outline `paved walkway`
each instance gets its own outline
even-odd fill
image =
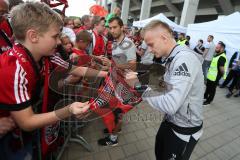
[[[138,107],[134,109],[125,116],[124,120],[123,131],[119,138],[119,145],[115,147],[102,147],[97,145],[97,140],[103,137],[102,129],[104,128],[101,120],[93,121],[83,128],[81,129],[80,133],[92,146],[94,150],[93,152],[88,152],[80,145],[73,143],[69,144],[63,155],[62,160],[115,160],[119,159],[130,160],[155,160],[154,151],[154,147],[155,137],[161,121],[162,114],[158,111],[154,110],[145,103],[141,103]],[[240,98],[233,97],[229,99],[225,98],[226,89],[217,89],[217,93],[213,103],[204,107],[204,133],[200,141],[195,148],[190,160],[240,160]]]

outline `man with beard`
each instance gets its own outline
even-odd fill
[[[205,100],[206,99],[203,104],[206,105],[210,104],[213,100],[215,95],[217,84],[218,86],[219,80],[223,77],[225,80],[226,78],[227,62],[227,60],[225,50],[225,45],[224,43],[220,41],[217,45],[215,49],[216,54],[213,58],[211,62],[210,67],[208,71],[207,78],[206,88],[204,96]]]
[[[125,36],[124,31],[124,25],[122,20],[118,17],[114,17],[109,20],[109,30],[112,35],[114,39],[112,50],[112,57],[118,68],[123,69],[130,69],[134,70],[136,67],[136,48],[134,44],[130,39]],[[104,133],[109,135],[104,138],[98,140],[98,144],[101,145],[105,146],[109,145],[110,146],[114,146],[118,144],[118,134],[121,130],[122,120],[122,115],[126,113],[132,109],[133,107],[130,105],[125,105],[121,103],[119,103],[115,106],[111,106],[108,111],[104,112],[100,109],[97,113],[99,115],[103,118],[103,121],[106,127],[104,130]]]
[[[117,64],[118,67],[122,69],[132,69],[134,70],[136,66],[136,47],[134,43],[129,38],[125,36],[124,31],[124,25],[122,19],[118,17],[113,17],[113,18],[109,20],[109,29],[114,39],[113,45],[112,48],[112,55]]]

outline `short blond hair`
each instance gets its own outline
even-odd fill
[[[63,22],[59,14],[52,10],[49,6],[44,3],[38,2],[27,2],[16,6],[12,10],[10,14],[11,20],[11,24],[15,38],[19,41],[24,41],[26,36],[26,32],[30,29],[36,29],[39,33],[43,33],[47,32],[51,24],[52,25],[56,25],[57,27],[61,27],[63,26]]]
[[[147,31],[152,30],[158,27],[161,27],[167,30],[167,32],[169,32],[173,37],[173,31],[170,26],[166,23],[159,20],[154,20],[150,22],[142,29],[141,34],[142,35],[144,36]]]

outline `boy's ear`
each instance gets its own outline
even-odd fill
[[[37,31],[33,29],[29,29],[26,34],[26,38],[31,42],[33,43],[37,43],[39,39],[39,33],[37,33]]]

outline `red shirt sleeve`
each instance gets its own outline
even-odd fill
[[[0,109],[9,110],[11,111],[16,110],[20,110],[28,107],[32,104],[31,102],[33,90],[35,89],[36,81],[37,81],[33,75],[33,71],[30,64],[26,61],[24,62],[20,62],[17,58],[13,56],[9,56],[8,52],[4,53],[6,54],[1,55],[0,60],[0,77],[2,77],[2,79],[0,85]]]

